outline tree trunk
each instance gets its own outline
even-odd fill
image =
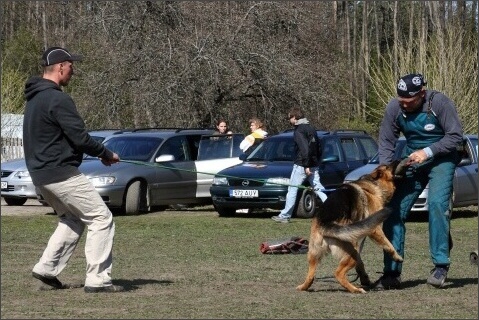
[[[398,33],[398,22],[397,18],[398,14],[398,2],[400,1],[394,1],[393,14],[393,39],[394,37],[393,46],[393,60],[395,61],[392,61],[393,67],[393,72],[396,78],[398,78],[399,77],[398,56],[399,40],[400,41]]]

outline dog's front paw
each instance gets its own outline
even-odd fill
[[[358,288],[359,290],[355,293],[360,293],[364,294],[367,293],[364,289],[360,288]]]

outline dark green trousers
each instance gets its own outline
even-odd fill
[[[388,219],[383,223],[383,229],[385,234],[399,254],[404,258],[405,250],[404,246],[405,242],[406,227],[405,223],[415,202],[426,186],[429,182],[428,204],[429,208],[429,245],[431,258],[434,265],[450,265],[450,259],[449,253],[450,249],[449,237],[450,229],[450,200],[452,196],[453,186],[453,180],[458,156],[456,152],[452,154],[433,159],[413,169],[408,170],[405,177],[400,180],[396,183],[396,190],[391,200],[388,205],[392,209],[392,213]],[[402,272],[402,263],[394,262],[389,255],[384,253],[384,272]]]

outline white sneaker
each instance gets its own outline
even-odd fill
[[[275,222],[288,223],[290,222],[290,219],[288,218],[283,218],[279,216],[272,216],[272,220],[277,221]]]

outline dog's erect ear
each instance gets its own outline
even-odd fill
[[[406,164],[409,162],[409,158],[406,158],[401,161],[396,160],[394,164],[395,164],[394,174],[395,178],[403,178],[409,166]]]
[[[370,173],[371,178],[374,180],[378,180],[379,179],[383,176],[385,171],[387,170],[387,166],[385,165],[380,165]]]

